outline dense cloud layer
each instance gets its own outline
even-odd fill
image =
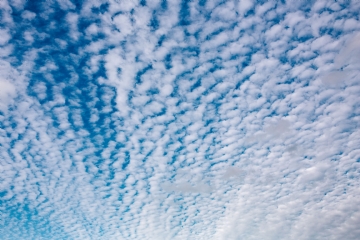
[[[4,239],[301,239],[357,239],[360,235],[360,21],[360,1],[353,0],[281,1],[174,1],[164,0],[98,1],[51,0],[41,1],[1,0],[0,8],[0,235]]]

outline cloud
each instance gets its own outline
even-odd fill
[[[346,42],[345,44],[338,55],[336,56],[335,61],[335,66],[338,68],[342,68],[350,64],[358,64],[360,61],[359,55],[360,49],[360,43],[359,45],[360,35],[358,34],[356,34],[356,35]]]
[[[20,78],[20,76],[16,74],[16,70],[12,69],[12,67],[5,61],[0,61],[0,110],[2,111],[6,111],[9,105],[13,103],[13,101],[17,94],[17,90],[18,90],[14,82],[16,78],[16,77]]]
[[[33,12],[26,10],[24,11],[23,11],[21,15],[22,17],[23,18],[27,20],[33,20],[36,16],[37,15]]]
[[[0,93],[0,97],[2,101],[2,102],[6,102],[8,97],[15,94],[15,89],[14,85],[9,82],[9,81],[2,79],[0,81],[0,89],[1,89]]]
[[[0,45],[5,45],[10,40],[11,36],[8,32],[8,30],[6,29],[0,29]]]
[[[164,184],[163,187],[166,191],[170,192],[175,191],[175,192],[188,193],[209,193],[211,192],[211,188],[209,185],[205,184],[200,184],[194,185],[194,186],[187,182],[183,182],[176,185],[168,184]]]
[[[322,82],[326,85],[335,86],[340,85],[346,81],[348,77],[348,73],[345,71],[334,71],[332,72],[331,72],[322,77]]]
[[[0,235],[6,239],[356,239],[359,234],[359,135],[359,23],[357,16],[360,6],[356,1],[275,2],[237,1],[84,1],[31,1],[0,1],[2,21],[0,41],[0,212]]]

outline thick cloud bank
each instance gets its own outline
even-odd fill
[[[360,0],[277,1],[159,0],[83,0],[48,0],[44,1],[0,0],[0,238],[12,240],[43,239],[157,239],[247,240],[252,239],[337,239],[356,240],[360,235]]]

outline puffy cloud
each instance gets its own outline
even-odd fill
[[[322,239],[358,239],[360,218],[359,199],[360,158],[359,105],[359,22],[356,17],[360,9],[357,1],[274,2],[238,1],[86,1],[79,3],[69,0],[32,2],[0,1],[2,23],[0,34],[0,212],[0,232],[4,239]]]
[[[0,79],[0,93],[1,105],[7,104],[5,103],[9,102],[9,99],[7,98],[12,98],[16,92],[15,87],[11,82],[5,79]],[[3,107],[5,106],[1,106]]]

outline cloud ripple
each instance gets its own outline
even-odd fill
[[[249,0],[233,1],[93,1],[54,0],[46,1],[3,1],[0,6],[0,234],[5,239],[355,239],[360,235],[360,188],[359,67],[360,1],[285,1],[257,2]]]

